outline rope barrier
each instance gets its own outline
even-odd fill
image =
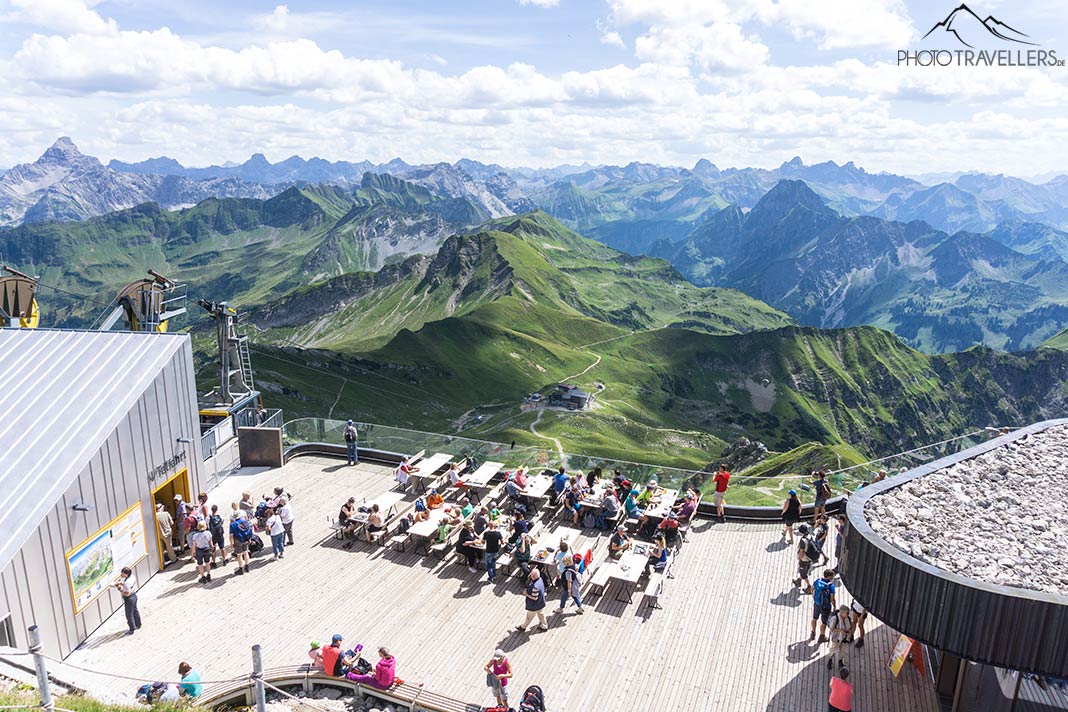
[[[160,680],[156,678],[150,678],[136,677],[101,671],[80,666],[44,655],[45,659],[64,667],[95,675],[143,683],[149,683],[158,682],[177,685],[190,684],[190,681],[180,681]],[[223,685],[250,679],[251,675],[245,674],[230,679],[220,680],[204,680],[196,681],[196,684],[209,685]]]
[[[299,698],[261,679],[262,684],[266,687],[290,699],[295,701],[299,704],[309,707],[319,712],[330,712],[324,708],[314,705],[303,698]]]

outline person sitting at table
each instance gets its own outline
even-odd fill
[[[662,533],[668,545],[673,546],[677,540],[679,524],[676,513],[672,511],[661,522],[658,527],[658,532]]]
[[[514,545],[520,540],[521,536],[529,531],[529,523],[525,518],[522,512],[517,511],[512,526],[512,533],[509,539],[509,542]]]
[[[598,466],[593,468],[587,473],[586,478],[587,485],[590,490],[594,487],[596,482],[602,478],[602,468]]]
[[[445,543],[452,528],[448,521],[443,517],[439,522],[435,537],[435,543]]]
[[[619,516],[619,504],[617,499],[611,486],[607,486],[601,500],[601,511],[596,515],[597,527],[601,529],[610,529]]]
[[[444,500],[443,496],[439,494],[437,488],[431,488],[428,495],[427,494],[426,503],[427,509],[432,510],[442,507],[444,504]]]
[[[673,509],[680,525],[688,525],[696,509],[696,500],[693,491],[687,491],[683,502],[673,507]]]
[[[628,492],[632,489],[632,484],[627,478],[622,475],[620,469],[614,469],[613,482],[615,487],[620,494]]]
[[[451,486],[458,489],[466,488],[467,486],[461,479],[457,463],[452,463],[448,472],[448,475]]]
[[[610,537],[609,548],[611,557],[617,559],[621,557],[624,553],[632,548],[633,542],[631,538],[628,534],[624,525],[619,525],[616,529],[615,533]]]
[[[526,487],[528,482],[527,471],[524,466],[520,466],[514,474],[514,480],[517,487],[521,489]]]
[[[429,512],[425,500],[421,497],[416,499],[414,507],[413,522],[425,521],[429,519]]]
[[[459,553],[466,557],[468,569],[471,573],[477,572],[477,565],[481,554],[480,550],[471,544],[478,540],[473,528],[472,522],[465,521],[458,537],[456,548]]]
[[[506,474],[505,491],[506,496],[510,499],[518,501],[520,497],[520,492],[521,486],[515,473],[510,473]]]
[[[446,511],[443,518],[450,526],[458,526],[464,519],[461,510],[458,506],[453,506]]]
[[[467,497],[461,498],[461,512],[464,518],[466,518],[470,516],[474,510],[474,508],[470,501]]]
[[[582,490],[578,485],[575,477],[571,477],[569,486],[564,493],[565,513],[570,513],[573,525],[578,525],[579,513],[581,509]]]
[[[384,528],[384,521],[379,505],[376,503],[371,506],[371,512],[369,513],[365,528],[365,538],[367,542],[371,542],[373,538],[372,533],[381,532]]]
[[[404,457],[396,469],[395,474],[396,481],[401,484],[401,489],[406,490],[410,474],[420,471],[418,467],[411,464],[409,457]]]
[[[564,539],[560,539],[559,546],[554,556],[554,561],[556,566],[557,576],[557,580],[563,573],[565,566],[564,562],[565,558],[569,558],[571,554],[568,541]]]
[[[501,519],[501,514],[498,508],[495,507],[489,510],[489,520],[496,523],[499,523]]]
[[[531,569],[530,562],[532,555],[534,541],[528,532],[525,531],[519,536],[515,551],[515,560],[525,576],[529,574]]]
[[[476,536],[482,536],[482,535],[486,528],[489,520],[489,508],[486,506],[481,506],[473,519],[473,525]]]
[[[654,538],[654,548],[650,550],[644,571],[645,575],[649,575],[650,569],[662,570],[666,566],[668,555],[668,546],[665,538],[663,532],[658,530]]]
[[[359,523],[353,520],[356,513],[356,501],[354,497],[350,497],[342,506],[339,512],[338,519],[338,524],[343,534],[350,535],[357,527]]]
[[[638,518],[638,526],[640,531],[644,527],[648,519],[644,509],[638,505],[639,490],[632,489],[624,502],[624,508],[628,518]]]
[[[644,508],[646,508],[655,501],[659,493],[659,487],[656,479],[651,479],[647,484],[645,489],[640,494],[637,499],[638,504]]]

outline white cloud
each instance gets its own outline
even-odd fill
[[[727,72],[745,72],[764,64],[769,58],[768,48],[754,37],[746,37],[738,24],[725,22],[717,22],[707,25],[655,26],[636,40],[635,53],[638,59],[672,65],[686,65],[693,61],[706,73]]]
[[[625,43],[620,33],[615,31],[608,31],[602,33],[600,37],[600,43],[608,45],[623,48],[625,47]]]
[[[14,11],[4,18],[8,21],[21,22],[55,31],[67,33],[111,34],[118,30],[114,20],[106,20],[91,8],[102,0],[96,0],[88,3],[82,0],[9,0]]]
[[[529,5],[544,8],[554,7],[559,5],[560,0],[519,0],[519,5]]]
[[[783,22],[797,37],[818,39],[820,49],[835,49],[865,47],[881,47],[894,48],[905,47],[914,33],[906,8],[901,0],[793,0],[777,0],[770,15],[766,16],[765,20]]]

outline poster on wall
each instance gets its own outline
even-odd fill
[[[132,566],[148,555],[144,524],[139,503],[114,519],[80,545],[67,553],[67,565],[76,614],[80,612],[114,583],[123,567]]]

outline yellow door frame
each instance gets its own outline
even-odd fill
[[[163,559],[164,549],[161,544],[161,537],[158,526],[158,520],[156,504],[156,494],[160,491],[173,483],[181,477],[188,476],[188,468],[183,468],[177,472],[171,477],[151,491],[151,506],[153,514],[153,519],[157,541],[157,550],[159,566],[159,570],[162,571],[164,567],[164,563]],[[174,521],[172,526],[181,526],[180,522]],[[186,482],[187,497],[189,491],[188,480]]]

